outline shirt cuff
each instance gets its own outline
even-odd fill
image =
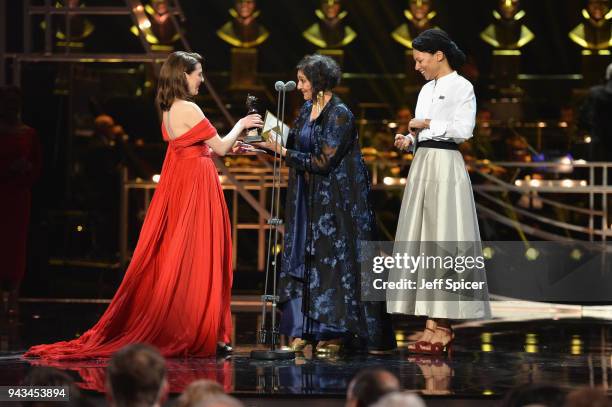
[[[407,151],[407,152],[411,152],[414,153],[416,144],[414,143],[416,142],[415,137],[408,133],[404,136],[410,139],[411,143]]]
[[[438,120],[430,120],[429,127],[429,131],[430,129],[431,136],[436,137],[442,136],[446,133],[448,125],[448,121]]]

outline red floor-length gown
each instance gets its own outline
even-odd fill
[[[19,127],[0,128],[0,188],[2,195],[0,202],[0,257],[2,261],[0,268],[0,282],[7,288],[17,288],[23,277],[26,269],[27,245],[31,205],[31,190],[34,183],[39,178],[41,167],[41,151],[38,137],[35,130],[24,125]]]
[[[76,359],[108,357],[125,345],[138,342],[155,345],[165,357],[188,356],[209,356],[215,354],[217,341],[230,342],[231,318],[230,310],[232,275],[230,224],[223,193],[215,166],[210,157],[210,148],[203,142],[216,135],[216,130],[206,118],[175,140],[169,140],[164,125],[162,129],[164,137],[169,143],[158,186],[146,216],[134,254],[123,281],[105,313],[94,327],[75,340],[33,347],[23,356],[50,359]]]

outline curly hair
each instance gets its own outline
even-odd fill
[[[186,79],[184,73],[191,74],[196,68],[198,63],[202,63],[203,59],[200,54],[181,51],[171,53],[164,63],[160,71],[156,100],[162,111],[168,111],[175,99],[189,100],[191,97]]]
[[[296,69],[303,72],[306,77],[311,84],[313,89],[313,95],[321,91],[327,91],[332,89],[340,83],[341,75],[341,69],[335,60],[330,57],[318,54],[314,54],[312,55],[307,55],[297,64]]]

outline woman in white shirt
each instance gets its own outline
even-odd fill
[[[387,312],[427,317],[426,325],[419,341],[408,346],[411,352],[437,354],[448,351],[454,336],[450,320],[490,318],[490,309],[483,262],[466,270],[459,267],[458,254],[482,255],[479,230],[471,184],[458,145],[471,137],[475,125],[476,101],[472,85],[455,71],[465,62],[465,55],[443,30],[430,29],[419,35],[413,42],[415,67],[429,82],[424,85],[419,95],[414,118],[409,125],[411,134],[395,136],[395,146],[401,149],[415,152],[408,177],[396,231],[394,253],[406,253],[414,258],[454,253],[453,261],[429,268],[429,263],[390,271],[389,281],[413,280],[414,284],[411,289],[393,290],[387,289]],[[466,283],[454,292],[452,282]],[[437,283],[435,277],[447,276]],[[447,279],[451,279],[451,287],[446,285]]]

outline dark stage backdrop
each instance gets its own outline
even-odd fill
[[[398,73],[404,71],[403,47],[391,39],[390,32],[404,21],[403,10],[407,7],[408,1],[372,0],[352,0],[343,2],[349,13],[347,20],[358,34],[358,38],[346,48],[346,71],[369,73]],[[523,72],[533,74],[566,74],[579,72],[579,48],[569,40],[568,33],[581,19],[580,12],[585,2],[581,0],[523,0],[522,5],[526,11],[525,24],[536,34],[536,39],[524,48]],[[261,47],[262,57],[261,71],[283,72],[293,67],[299,58],[316,49],[302,38],[301,34],[316,18],[314,11],[320,2],[311,0],[259,0],[258,5],[262,12],[260,20],[271,32],[270,39]],[[435,22],[442,28],[448,31],[460,46],[475,59],[483,75],[488,71],[490,47],[480,40],[479,33],[492,21],[492,11],[498,0],[434,1],[438,14]],[[207,66],[213,70],[226,70],[229,63],[229,47],[215,35],[215,31],[229,18],[228,10],[233,2],[220,0],[192,1],[183,0],[181,3],[188,17],[187,30],[193,48],[202,52],[208,59]]]
[[[380,101],[392,107],[408,102],[398,80],[392,80],[393,74],[405,73],[406,66],[403,47],[391,38],[390,33],[405,20],[402,12],[408,5],[408,0],[345,0],[344,4],[349,13],[346,21],[359,35],[346,49],[344,72],[351,73],[382,75],[378,80],[355,83],[347,81],[347,85],[356,87],[367,96],[368,101]],[[522,6],[527,13],[523,21],[536,35],[536,39],[523,48],[521,73],[547,75],[573,74],[580,72],[580,48],[568,38],[569,31],[579,23],[585,0],[522,0]],[[260,21],[271,32],[270,39],[260,46],[259,72],[270,78],[286,80],[295,75],[293,68],[303,55],[317,50],[302,37],[302,32],[317,19],[313,11],[320,5],[319,0],[258,0],[258,6],[261,11]],[[498,0],[434,0],[434,6],[438,13],[434,23],[448,31],[468,56],[472,65],[471,71],[477,90],[485,89],[490,76],[491,66],[491,48],[480,39],[479,34],[492,20],[492,12]],[[216,32],[230,17],[228,10],[234,4],[233,0],[180,0],[187,19],[184,28],[192,48],[205,57],[205,70],[210,73],[216,87],[220,82],[214,78],[216,73],[227,72],[230,68],[230,46],[217,37]],[[88,40],[87,47],[93,52],[143,52],[139,40],[128,31],[132,21],[126,16],[103,17],[91,15],[90,19],[96,24],[96,30]],[[9,1],[9,51],[20,51],[22,46],[21,29],[22,19],[21,0]],[[85,0],[86,4],[94,6],[109,5],[125,5],[124,0]],[[42,49],[42,30],[36,28],[33,36],[39,52]],[[365,101],[364,95],[356,94],[357,99]],[[488,96],[480,91],[480,98]],[[34,4],[43,0],[32,0]],[[32,26],[38,27],[36,20]]]
[[[403,10],[407,7],[408,1],[392,0],[345,0],[344,4],[349,13],[347,20],[358,34],[358,38],[346,48],[346,71],[369,73],[396,73],[404,71],[403,47],[391,39],[389,33],[403,21]],[[585,2],[581,0],[524,0],[521,5],[526,11],[525,23],[536,35],[536,39],[524,48],[523,73],[538,74],[565,74],[579,72],[579,48],[570,41],[567,34],[581,19],[580,12]],[[315,0],[258,0],[258,6],[262,12],[260,20],[271,33],[270,39],[261,46],[261,72],[286,72],[291,70],[299,58],[316,49],[302,38],[301,34],[316,18],[314,11],[320,4]],[[498,0],[438,0],[433,2],[438,12],[435,22],[448,32],[465,51],[476,60],[482,74],[487,75],[491,48],[480,40],[479,34],[492,20],[492,11]],[[192,47],[207,57],[207,68],[213,70],[227,70],[229,63],[229,46],[218,38],[214,32],[229,18],[228,10],[234,1],[222,0],[180,0],[187,17],[185,28]],[[107,51],[139,52],[138,40],[127,34],[130,23],[129,18],[117,17],[92,17],[98,22],[94,41]],[[9,36],[9,51],[20,51],[22,46],[21,30],[22,20],[22,0],[9,0],[8,4],[10,16],[7,20]],[[87,0],[86,4],[94,6],[109,5],[124,5],[123,0]]]

